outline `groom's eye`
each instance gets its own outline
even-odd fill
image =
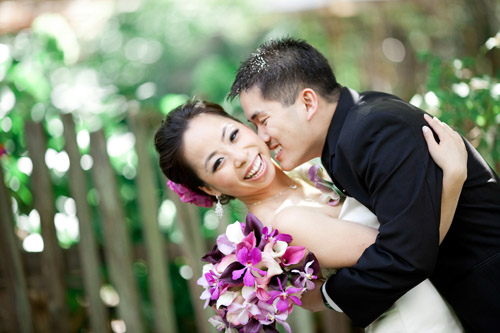
[[[233,142],[236,138],[239,131],[239,129],[237,129],[233,131],[230,136],[230,142]]]

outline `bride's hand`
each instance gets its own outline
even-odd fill
[[[436,133],[439,138],[440,142],[437,143],[430,129],[426,126],[423,127],[423,133],[431,156],[436,164],[443,170],[443,174],[457,181],[461,181],[463,183],[467,177],[467,153],[464,142],[460,135],[446,124],[442,122],[437,118],[433,118],[426,114],[424,117],[428,124]]]

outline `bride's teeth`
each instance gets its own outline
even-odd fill
[[[249,173],[245,178],[248,179],[252,178],[257,175],[259,175],[263,168],[263,162],[260,156],[258,156],[258,160],[257,158]]]

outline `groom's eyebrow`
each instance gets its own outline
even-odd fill
[[[260,116],[262,113],[262,111],[256,111],[250,116],[250,120],[249,118],[248,121],[250,124],[253,124],[256,118]]]
[[[263,112],[259,111],[256,111],[249,117],[251,118],[247,121],[252,122],[256,119],[254,118],[256,118]]]

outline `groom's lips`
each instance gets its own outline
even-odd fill
[[[283,149],[283,147],[279,144],[275,144],[277,145],[269,146],[269,148],[272,152],[276,152],[274,151],[279,148],[279,152],[274,154],[276,155],[274,156],[275,160],[280,161]]]

